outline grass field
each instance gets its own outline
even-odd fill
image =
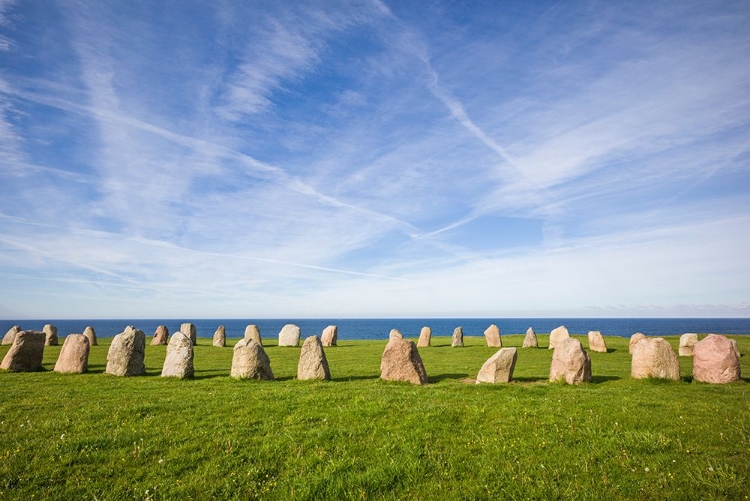
[[[191,381],[159,378],[166,348],[147,346],[145,377],[121,378],[103,375],[109,339],[91,349],[89,374],[63,375],[51,372],[61,347],[46,348],[43,372],[0,374],[0,499],[611,499],[749,499],[750,487],[750,357],[742,356],[743,381],[725,386],[691,382],[691,358],[681,358],[683,382],[631,380],[627,338],[606,338],[610,353],[591,353],[593,382],[575,387],[547,383],[551,350],[520,349],[513,384],[476,385],[466,382],[497,349],[484,347],[484,339],[467,337],[465,348],[450,348],[450,338],[433,338],[433,347],[420,349],[431,384],[422,387],[379,381],[379,363],[386,341],[341,341],[340,346],[326,349],[333,380],[328,382],[302,382],[295,379],[299,348],[280,348],[264,340],[277,380],[272,382],[240,381],[229,377],[233,349],[211,347],[209,339],[200,339],[195,354],[196,377]],[[521,346],[523,336],[503,336],[504,346]],[[750,353],[750,336],[737,336],[742,353]],[[679,339],[669,338],[675,350]]]

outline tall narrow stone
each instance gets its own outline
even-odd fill
[[[417,347],[429,347],[431,344],[431,328],[425,325],[421,330],[417,345]]]
[[[554,329],[550,332],[549,343],[549,349],[555,349],[558,344],[565,339],[568,339],[570,336],[567,328],[564,325]]]
[[[631,378],[638,379],[653,378],[675,380],[680,380],[680,370],[678,357],[668,342],[662,338],[644,338],[633,344],[631,367]]]
[[[395,339],[403,339],[403,336],[401,332],[397,329],[392,329],[389,333],[389,341]]]
[[[197,345],[197,330],[195,325],[191,323],[182,323],[179,331],[188,336],[193,345]]]
[[[251,340],[255,341],[262,346],[263,345],[261,336],[261,332],[258,326],[254,324],[249,324],[251,325],[247,325],[244,334],[243,339],[247,341]]]
[[[607,347],[604,339],[600,331],[589,331],[588,336],[589,350],[603,353],[607,353]]]
[[[591,380],[591,364],[590,357],[581,344],[577,339],[568,337],[560,340],[554,350],[550,370],[550,382],[565,382],[568,384],[576,384],[589,381]]]
[[[646,339],[645,335],[639,332],[637,332],[632,335],[629,342],[629,354],[633,354],[635,345],[642,340]]]
[[[20,327],[18,325],[14,325],[7,331],[2,340],[1,345],[12,345],[14,341],[16,334],[21,331]]]
[[[322,332],[321,343],[322,341],[322,346],[326,347],[337,346],[337,340],[338,330],[336,325],[328,325]]]
[[[678,351],[679,356],[693,356],[693,347],[698,343],[699,339],[697,334],[693,333],[685,333],[680,336]]]
[[[225,325],[219,325],[215,332],[213,336],[213,346],[218,347],[226,347],[226,340]]]
[[[394,338],[388,342],[381,358],[381,379],[391,381],[402,381],[419,385],[423,385],[427,384],[427,375],[421,358],[415,344],[410,340]]]
[[[88,367],[88,359],[90,348],[89,338],[83,334],[69,334],[65,339],[53,371],[61,373],[83,373],[87,371]]]
[[[154,346],[159,345],[167,345],[169,341],[169,331],[166,325],[161,325],[156,328],[154,333],[153,338],[150,345]]]
[[[463,337],[463,330],[461,326],[459,326],[454,329],[454,331],[452,335],[452,347],[462,347],[464,346]]]
[[[194,353],[193,344],[188,335],[182,332],[177,332],[173,334],[167,347],[167,351],[161,375],[163,377],[173,377],[182,379],[194,377],[194,367],[193,363]]]
[[[304,340],[300,353],[298,365],[297,379],[302,380],[309,380],[313,379],[324,380],[330,380],[331,378],[328,364],[322,344],[320,340],[317,336],[309,336]]]
[[[22,330],[15,334],[13,343],[0,364],[0,369],[15,371],[34,371],[39,370],[42,366],[42,362],[46,336],[44,332],[36,331],[26,331]]]
[[[145,334],[140,330],[132,326],[127,326],[123,332],[115,336],[112,341],[107,356],[107,364],[105,373],[117,376],[136,376],[145,374],[145,366],[144,362],[145,352]]]
[[[286,324],[279,333],[279,337],[278,346],[291,346],[295,347],[300,345],[299,344],[301,333],[301,329],[297,325],[291,324]]]
[[[89,342],[89,346],[97,346],[98,344],[95,329],[91,326],[87,326],[84,331],[83,334],[88,340]]]
[[[538,342],[537,337],[532,327],[529,327],[526,333],[523,341],[522,348],[538,348]]]
[[[731,340],[724,335],[710,334],[693,346],[693,376],[696,381],[711,383],[727,383],[740,380],[741,372],[740,359]]]
[[[58,331],[57,327],[51,324],[46,324],[43,328],[42,332],[44,332],[46,337],[45,340],[45,345],[50,346],[56,346],[59,344],[58,335]]]
[[[486,361],[477,375],[476,384],[485,383],[506,383],[512,380],[513,373],[517,358],[517,348],[513,347],[502,348]]]
[[[256,341],[252,339],[241,339],[235,346],[233,350],[233,357],[231,371],[231,377],[242,379],[273,380],[274,376],[270,364],[270,360],[262,346]]]
[[[492,323],[484,332],[487,347],[502,347],[502,344],[500,330],[498,326]]]

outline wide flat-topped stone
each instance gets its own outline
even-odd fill
[[[13,343],[0,364],[0,369],[15,371],[35,371],[41,369],[46,338],[46,333],[39,331],[26,331],[22,330],[14,335]]]
[[[678,357],[668,342],[662,338],[644,338],[633,344],[631,367],[631,377],[638,379],[653,378],[675,380],[680,380],[680,370]]]
[[[278,346],[282,346],[293,347],[299,346],[299,343],[301,335],[301,328],[294,324],[287,324],[280,330],[279,337]]]
[[[731,340],[724,335],[710,334],[693,346],[693,376],[696,381],[721,384],[740,380],[741,372],[740,359]]]

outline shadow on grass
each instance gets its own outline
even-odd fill
[[[549,378],[547,377],[515,377],[514,375],[513,380],[514,382],[523,383],[529,383],[548,382]]]
[[[607,351],[607,353],[613,353],[618,351],[618,349],[610,348],[608,348]]]
[[[355,376],[337,377],[332,377],[331,381],[338,382],[354,381],[363,380],[372,380],[379,379],[379,375],[375,374],[370,375],[359,375]]]
[[[231,374],[228,373],[219,373],[206,371],[205,370],[206,374],[198,374],[197,370],[192,379],[197,380],[206,380],[227,377]]]
[[[595,376],[593,374],[590,382],[593,383],[602,383],[604,382],[620,380],[622,378],[619,376],[615,376],[603,375]]]
[[[451,373],[447,374],[442,374],[438,375],[428,376],[428,383],[436,383],[440,382],[444,380],[457,380],[468,377],[470,376],[466,373]]]

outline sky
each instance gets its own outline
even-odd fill
[[[356,1],[107,1],[0,0],[0,318],[652,317],[749,317],[750,309],[750,2],[734,2]]]

